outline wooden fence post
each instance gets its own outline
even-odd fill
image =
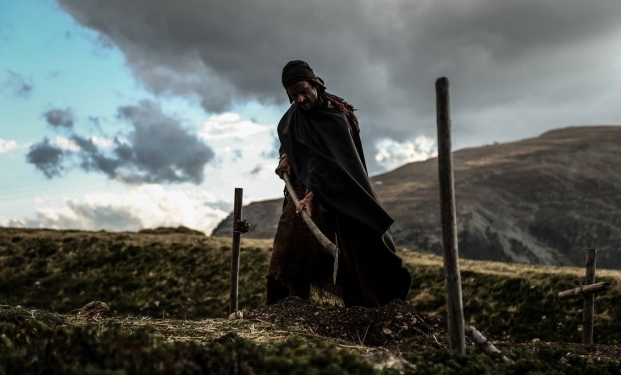
[[[241,232],[234,229],[233,231],[231,267],[231,281],[229,314],[238,313],[238,300],[239,278],[240,252],[240,246]],[[234,207],[233,223],[235,228],[236,223],[241,222],[243,189],[241,188],[235,188]]]
[[[449,90],[449,81],[445,76],[436,81],[437,126],[438,138],[438,157],[441,219],[443,232],[444,266],[445,275],[448,319],[448,328],[450,339],[450,348],[465,355],[465,347],[464,324],[462,294],[458,258],[458,247],[454,185],[453,179],[451,125]]]
[[[611,284],[608,282],[595,283],[597,284],[583,285],[578,288],[576,288],[569,290],[563,291],[558,294],[558,299],[562,301],[574,298],[579,296],[594,295],[609,290]]]
[[[584,295],[583,314],[583,327],[582,344],[593,344],[594,304],[595,295]],[[594,284],[595,280],[596,258],[597,250],[591,248],[587,249],[586,266],[586,276],[585,285],[589,285]]]
[[[594,307],[594,303],[596,294],[604,292],[610,289],[611,284],[607,282],[594,283],[595,279],[596,257],[597,253],[597,249],[587,249],[586,268],[586,274],[585,283],[582,283],[580,287],[559,292],[558,296],[559,300],[566,300],[582,296],[584,298],[583,305],[582,343],[590,345],[593,344]]]

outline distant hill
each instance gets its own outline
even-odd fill
[[[458,221],[460,255],[465,258],[552,265],[583,265],[587,246],[599,248],[598,267],[621,268],[621,170],[621,126],[594,126],[590,127],[572,127],[547,132],[539,137],[515,142],[464,149],[454,153],[455,180]],[[382,204],[395,220],[392,230],[396,245],[441,254],[441,233],[439,211],[437,159],[433,158],[426,161],[411,163],[390,172],[373,177],[377,194]],[[276,199],[251,204],[243,209],[244,216],[256,226],[246,237],[267,238],[273,237],[283,199]],[[213,235],[229,234],[233,223],[230,216],[217,227]]]
[[[249,238],[266,239],[273,238],[276,230],[277,224],[281,214],[283,205],[283,198],[254,202],[242,207],[242,217],[246,218],[252,225],[250,231],[243,236]],[[233,215],[229,214],[212,232],[212,236],[230,236],[233,228]],[[284,189],[284,181],[283,186]]]

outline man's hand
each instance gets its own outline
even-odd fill
[[[284,152],[277,167],[275,171],[276,174],[282,179],[283,179],[283,173],[286,173],[285,172],[289,175],[291,175],[291,168],[287,156]]]
[[[305,197],[301,201],[300,199],[299,204],[296,209],[296,213],[300,213],[302,210],[306,209],[306,210],[311,218],[312,216],[312,207],[313,193],[309,191]]]

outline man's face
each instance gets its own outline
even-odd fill
[[[297,104],[302,110],[308,110],[316,106],[318,102],[318,94],[316,89],[307,81],[301,81],[286,88],[288,93],[291,97]]]

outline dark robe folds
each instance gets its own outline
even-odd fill
[[[337,282],[343,289],[343,298],[346,305],[380,306],[396,298],[405,299],[409,290],[411,279],[409,273],[396,253],[393,242],[388,230],[393,220],[379,204],[368,177],[360,138],[351,121],[345,114],[337,109],[321,108],[305,111],[293,104],[278,124],[278,133],[281,144],[288,157],[294,176],[314,194],[314,198],[325,209],[333,230],[337,233],[339,250],[341,255]],[[325,233],[330,239],[333,233]]]

